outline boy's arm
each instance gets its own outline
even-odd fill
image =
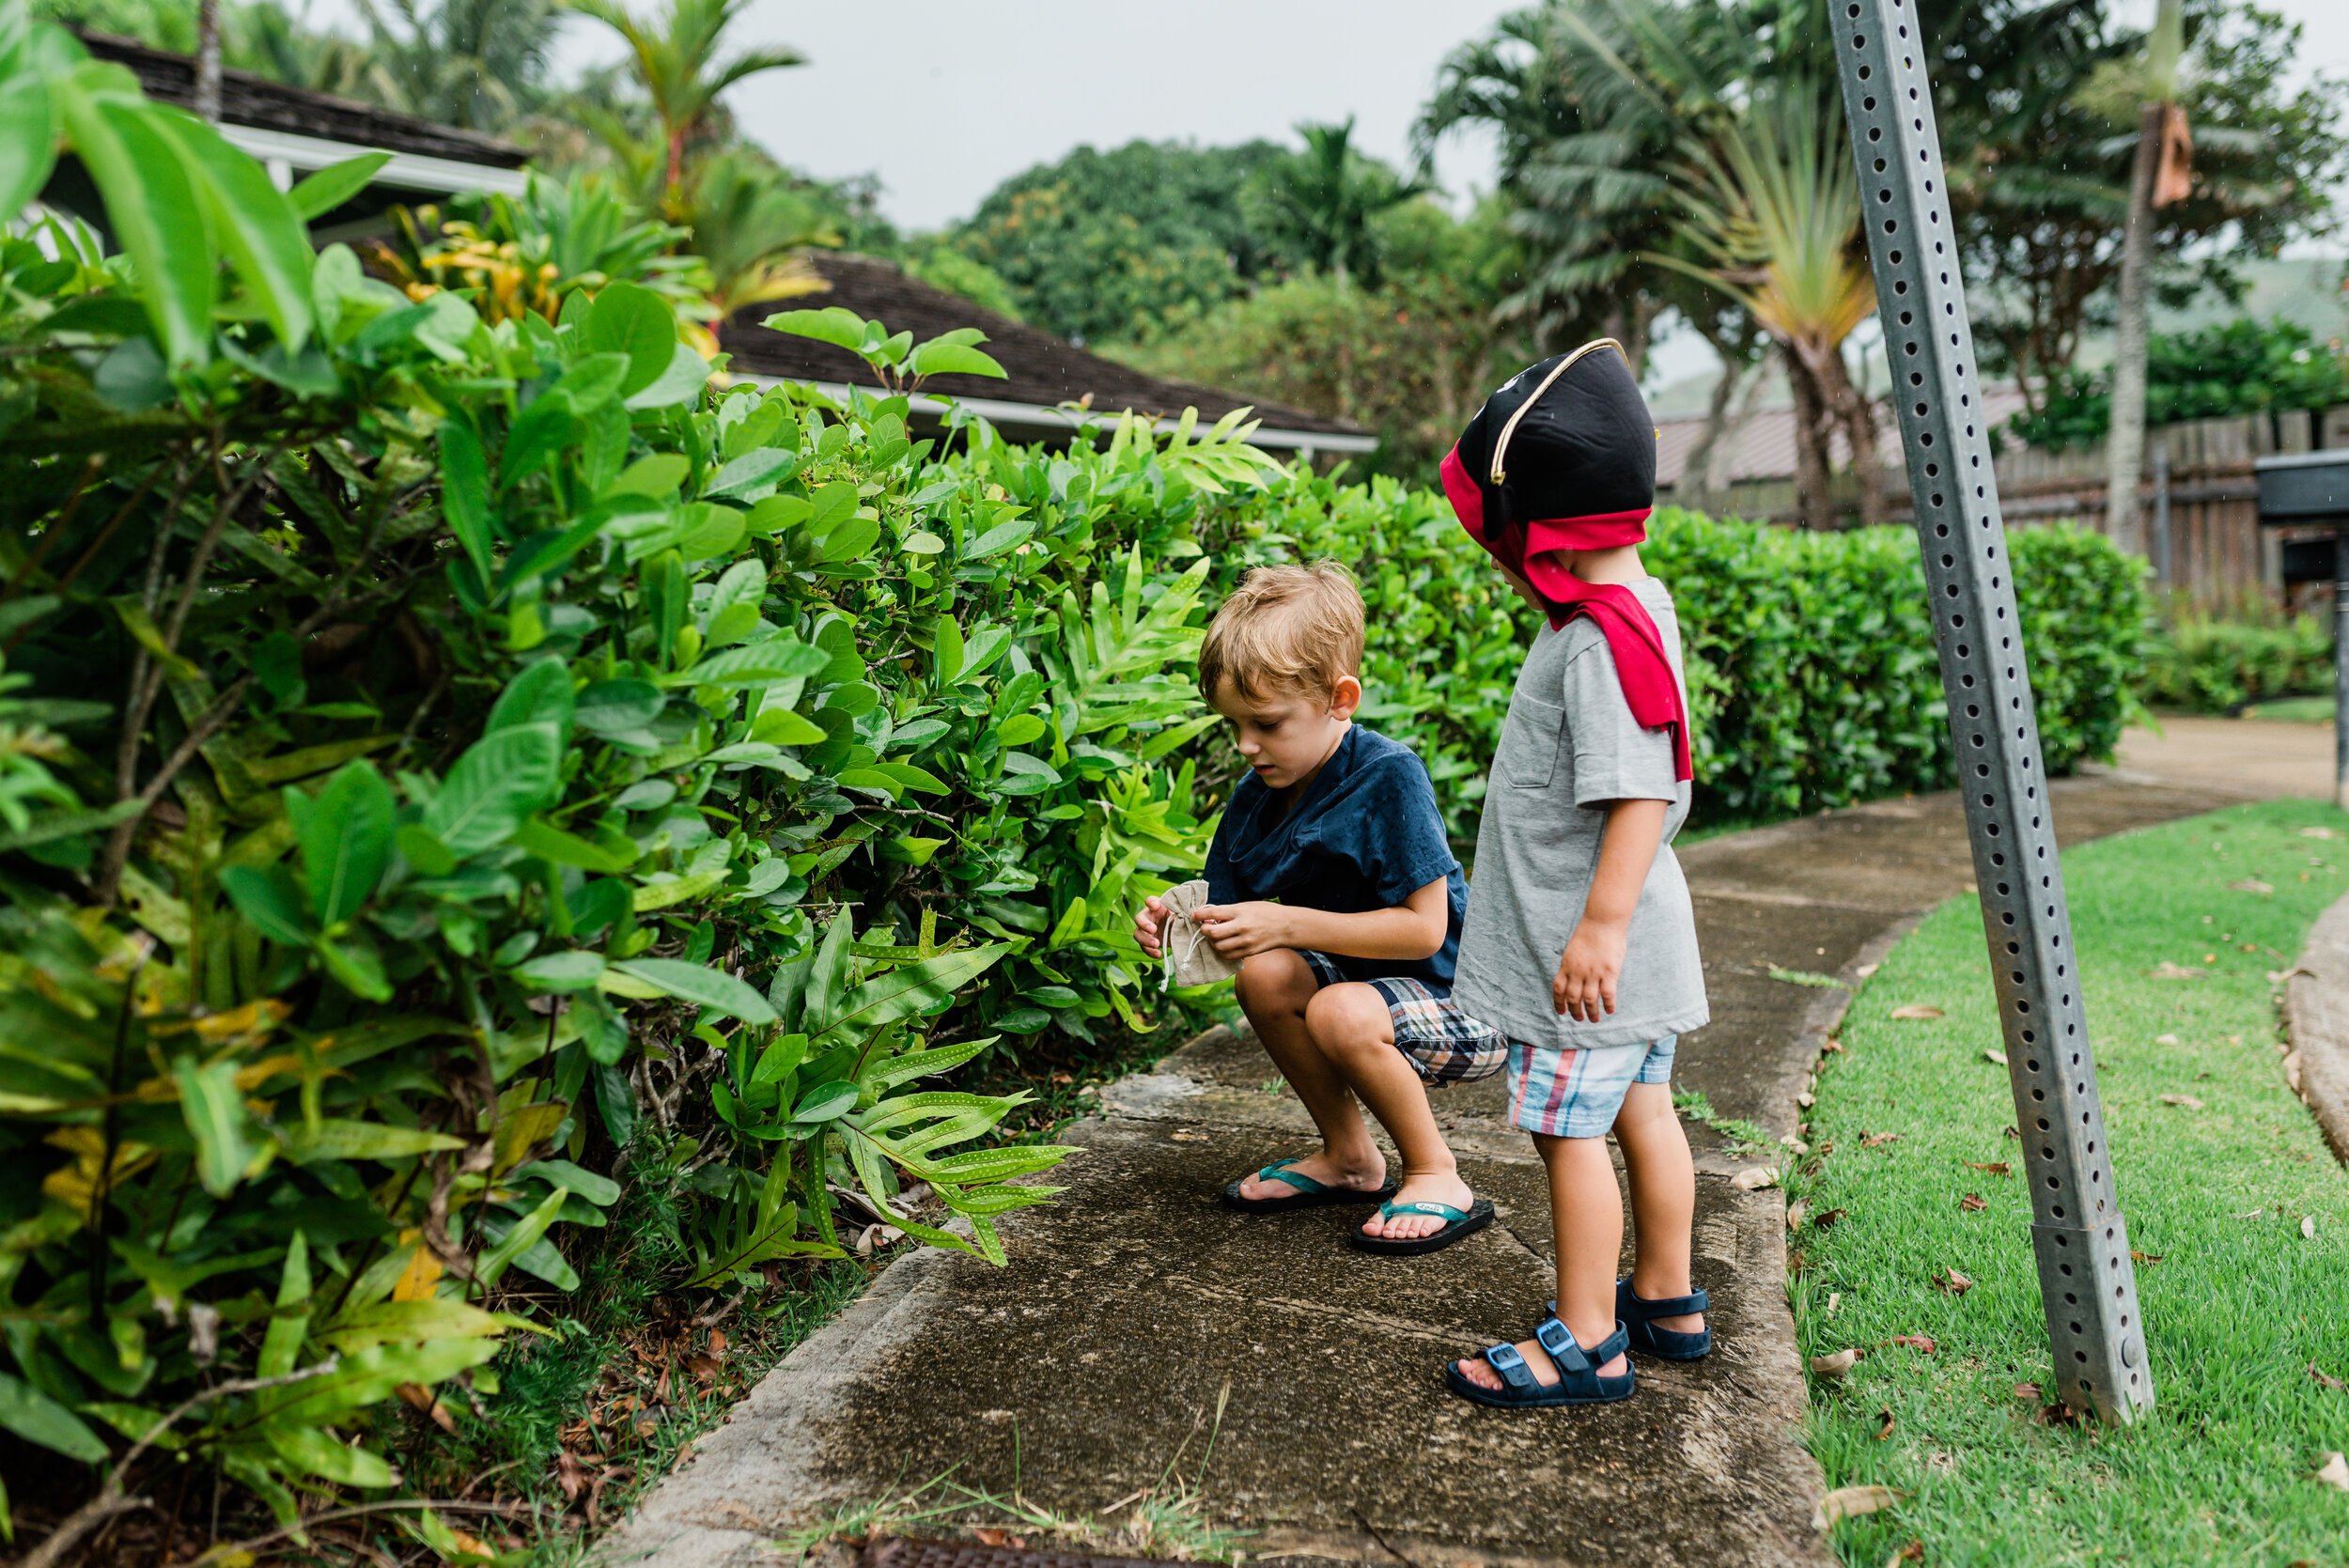
[[[1617,983],[1626,950],[1628,927],[1659,847],[1670,801],[1641,798],[1609,802],[1600,852],[1581,919],[1565,947],[1553,984],[1553,1010],[1578,1021],[1596,1022],[1615,1009]]]
[[[1237,959],[1277,948],[1308,949],[1354,957],[1415,960],[1430,957],[1441,950],[1449,932],[1448,877],[1442,877],[1413,892],[1403,905],[1357,913],[1339,913],[1260,901],[1201,907],[1192,915],[1221,956]]]

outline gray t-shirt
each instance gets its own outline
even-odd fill
[[[1638,1045],[1698,1028],[1709,1019],[1689,893],[1671,843],[1688,813],[1690,784],[1676,780],[1671,731],[1641,728],[1629,708],[1606,636],[1594,619],[1581,615],[1558,631],[1544,624],[1517,678],[1486,795],[1454,994],[1461,1009],[1516,1040],[1554,1049]],[[1637,798],[1669,800],[1663,838],[1632,919],[1614,1013],[1595,1023],[1577,1022],[1554,1011],[1550,986],[1567,941],[1581,918],[1600,850],[1609,802]],[[1659,580],[1649,576],[1631,585],[1662,634],[1674,678],[1686,695],[1679,629],[1671,596]]]

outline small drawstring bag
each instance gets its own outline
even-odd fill
[[[1237,974],[1239,964],[1218,953],[1205,932],[1190,918],[1194,910],[1210,902],[1208,885],[1204,879],[1195,879],[1169,890],[1160,899],[1170,912],[1161,931],[1164,956],[1161,992],[1172,986],[1193,986],[1228,979]]]

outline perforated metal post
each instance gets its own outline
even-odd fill
[[[2060,1396],[2074,1409],[2123,1422],[2155,1402],[2125,1228],[2115,1196],[2007,551],[1918,19],[1905,0],[1832,0],[1843,89],[1859,174],[1863,211],[1915,511],[2035,1222],[2032,1234]]]

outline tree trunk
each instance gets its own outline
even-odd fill
[[[1824,398],[1815,378],[1791,346],[1781,344],[1781,357],[1794,398],[1797,498],[1801,525],[1821,532],[1834,528],[1835,513],[1828,458],[1827,411]]]
[[[197,18],[197,45],[194,90],[194,108],[198,117],[215,125],[221,117],[221,40],[217,0],[199,0]]]
[[[2143,106],[2134,163],[2120,282],[2120,300],[2108,443],[2108,536],[2125,553],[2142,556],[2145,551],[2139,496],[2143,457],[2149,328],[2147,300],[2154,222],[2152,197],[2163,128],[2164,105],[2156,101]]]
[[[1715,510],[1710,481],[1715,449],[1721,442],[1728,425],[1729,408],[1746,375],[1744,367],[1730,364],[1724,355],[1720,376],[1709,393],[1705,417],[1696,440],[1688,452],[1681,473],[1673,487],[1675,503],[1694,510]]]
[[[1858,485],[1860,521],[1865,525],[1880,524],[1887,516],[1882,466],[1877,454],[1877,429],[1872,407],[1852,382],[1839,346],[1827,349],[1818,358],[1818,378],[1821,395],[1834,421],[1842,427],[1852,454],[1852,467]]]

